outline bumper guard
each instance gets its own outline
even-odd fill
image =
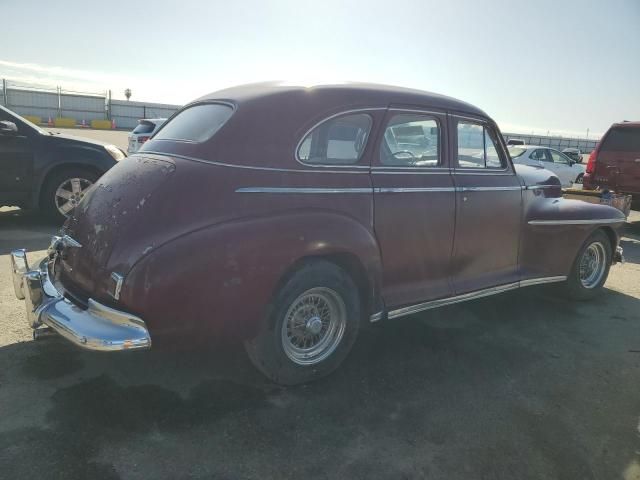
[[[58,292],[49,278],[48,267],[48,259],[43,259],[39,264],[37,269],[31,270],[28,264],[25,249],[11,251],[11,263],[12,277],[16,298],[25,300],[28,321],[31,328],[38,329],[44,324],[71,342],[85,349],[103,351],[113,351],[147,349],[151,348],[151,339],[145,323],[141,318],[103,305],[89,298],[87,309],[80,308]]]

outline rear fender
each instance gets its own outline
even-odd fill
[[[381,310],[379,292],[382,268],[378,245],[372,232],[352,218],[331,212],[306,210],[293,213],[247,218],[214,225],[189,233],[171,241],[145,256],[135,264],[126,278],[122,289],[121,300],[129,310],[138,314],[147,322],[152,334],[163,336],[183,332],[195,334],[230,335],[246,338],[252,336],[264,318],[280,281],[300,262],[313,257],[329,258],[343,255],[357,259],[366,277],[366,290],[369,301],[365,308],[367,314]]]

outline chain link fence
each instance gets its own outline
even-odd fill
[[[36,123],[51,125],[59,119],[65,119],[64,126],[89,126],[93,120],[107,120],[110,126],[121,129],[134,129],[140,118],[165,118],[170,116],[181,107],[177,105],[143,102],[134,102],[123,100],[113,100],[109,91],[101,92],[78,92],[55,87],[33,84],[17,83],[3,78],[0,84],[0,104]]]
[[[135,128],[140,118],[167,118],[179,109],[178,105],[120,100],[112,100],[109,91],[101,92],[77,92],[56,87],[32,84],[20,84],[3,79],[0,85],[0,104],[32,120],[37,120],[43,124],[50,124],[55,118],[66,118],[73,119],[77,125],[90,125],[92,120],[109,120],[112,127],[129,130]],[[555,136],[530,135],[502,132],[505,140],[514,139],[523,140],[526,144],[546,146],[561,150],[565,148],[578,148],[584,153],[590,153],[595,147],[598,140]]]

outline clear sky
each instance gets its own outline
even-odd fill
[[[640,0],[357,0],[275,1],[241,0],[139,0],[75,1],[0,0],[2,31],[0,47],[0,76],[23,82],[57,85],[70,89],[103,91],[111,88],[115,97],[122,97],[125,87],[133,91],[132,99],[181,104],[209,92],[236,84],[279,79],[327,82],[338,80],[364,81],[412,87],[450,95],[472,103],[487,111],[505,131],[585,135],[588,127],[592,138],[605,131],[614,120],[640,120]]]

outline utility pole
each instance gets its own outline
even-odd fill
[[[6,79],[3,78],[2,82],[3,88],[3,103],[6,107],[10,106],[8,104],[8,96]]]
[[[59,118],[62,117],[62,102],[61,97],[62,93],[61,92],[62,90],[60,86],[57,86],[58,106],[58,113],[57,115]]]
[[[586,135],[586,139],[588,139],[589,135],[589,128],[587,128]]]

